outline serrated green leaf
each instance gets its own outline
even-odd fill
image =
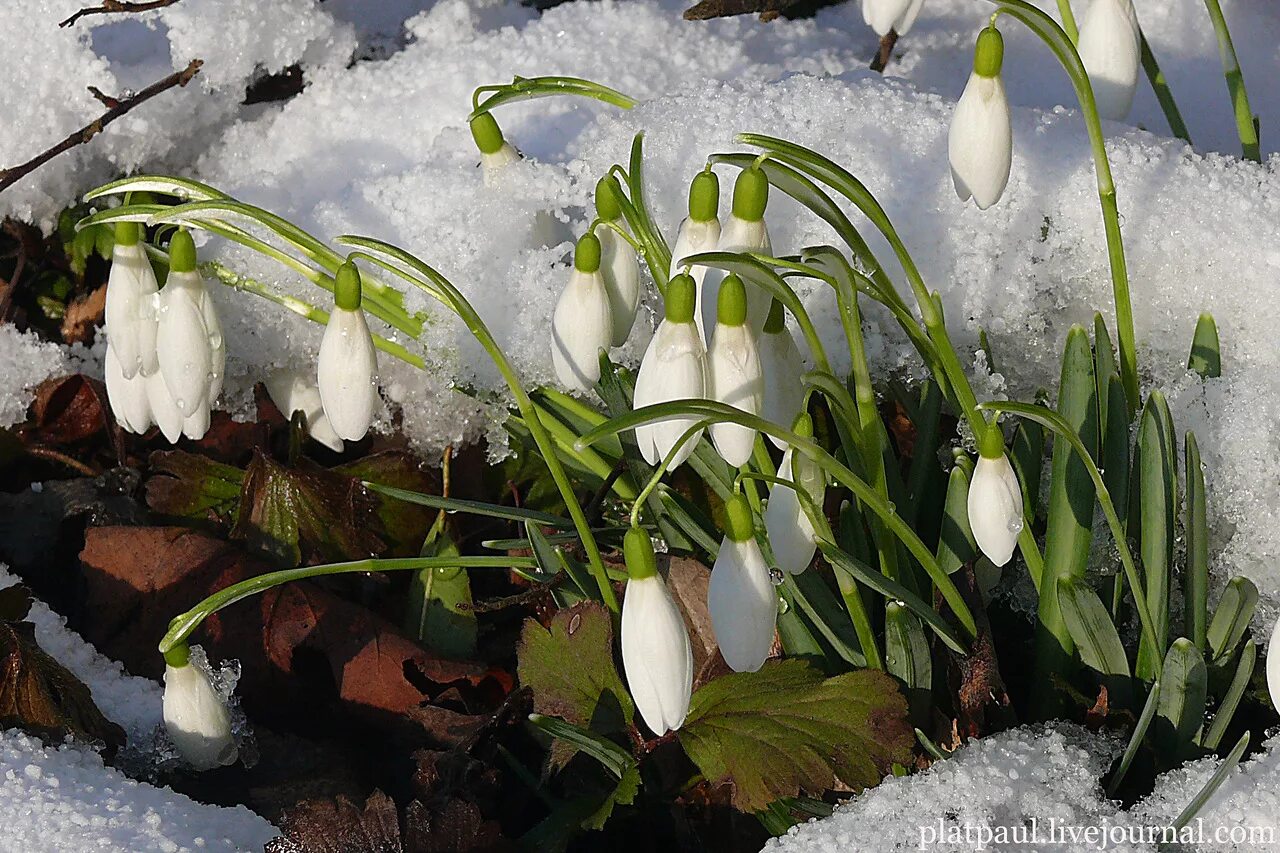
[[[204,456],[177,450],[154,452],[148,461],[154,474],[146,483],[146,497],[149,508],[159,514],[196,520],[214,520],[220,523],[232,523],[238,511],[244,474],[240,469],[214,461]]]
[[[712,681],[694,693],[688,718],[678,733],[681,746],[711,784],[730,784],[735,808],[758,812],[777,799],[804,793],[819,795],[840,781],[857,791],[877,783],[894,763],[909,763],[915,736],[907,717],[907,704],[893,677],[877,670],[860,670],[826,679],[807,663],[797,660],[769,661],[758,672],[728,674]]]

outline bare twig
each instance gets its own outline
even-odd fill
[[[702,0],[682,13],[685,20],[707,20],[715,18],[757,13],[761,14],[761,20],[771,20],[784,10],[794,4],[795,0]]]
[[[37,445],[33,445],[25,448],[26,453],[31,456],[45,460],[59,463],[89,477],[97,477],[101,472],[91,466],[55,449]]]
[[[888,33],[881,38],[879,48],[877,53],[870,65],[870,70],[880,73],[884,71],[892,57],[892,52],[900,35],[892,28]]]
[[[65,28],[73,25],[82,17],[101,14],[128,13],[138,13],[166,7],[178,2],[178,0],[147,0],[147,2],[127,2],[127,0],[104,0],[99,6],[82,8],[70,17],[60,23],[59,27]]]
[[[0,170],[0,193],[4,190],[58,155],[79,145],[87,143],[110,123],[156,95],[175,87],[185,87],[198,72],[203,60],[195,59],[183,70],[170,75],[142,90],[129,98],[119,101],[100,117],[29,161],[17,166]]]

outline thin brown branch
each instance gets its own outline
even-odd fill
[[[900,35],[892,28],[886,35],[881,38],[879,48],[877,53],[870,65],[870,70],[880,73],[884,71],[892,57],[892,52]]]
[[[203,61],[195,58],[184,70],[174,73],[147,87],[131,97],[118,102],[101,116],[29,161],[17,166],[0,170],[0,193],[63,152],[89,141],[113,121],[155,96],[173,87],[185,87],[198,72]]]
[[[683,16],[685,20],[708,20],[721,17],[730,17],[739,15],[759,13],[762,20],[769,20],[792,5],[796,0],[702,0],[684,11]]]
[[[166,7],[175,4],[179,0],[147,0],[147,2],[129,2],[125,0],[104,0],[99,6],[82,8],[70,17],[60,23],[59,27],[65,28],[73,25],[82,17],[103,14],[128,13],[138,13]]]
[[[62,452],[55,449],[37,445],[32,445],[25,448],[26,453],[31,456],[45,460],[59,463],[89,477],[97,477],[101,472],[89,465]]]

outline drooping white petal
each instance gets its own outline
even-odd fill
[[[585,392],[590,390],[599,379],[599,351],[610,347],[613,331],[611,307],[603,277],[599,272],[585,273],[575,268],[557,303],[552,320],[552,360],[557,377],[562,384],[571,389]]]
[[[663,319],[646,351],[637,376],[633,403],[636,408],[674,400],[706,397],[706,353],[694,323],[673,323]],[[681,436],[697,422],[697,418],[676,418],[636,427],[636,438],[642,454],[648,463],[655,466],[669,453]],[[672,460],[670,471],[684,462],[696,447],[700,433],[686,442]]]
[[[980,209],[985,209],[998,202],[1008,182],[1012,157],[1012,137],[1009,108],[1002,80],[999,76],[987,77],[973,72],[954,110],[948,138],[948,150],[953,180],[957,194],[963,201],[972,197]]]
[[[772,255],[771,241],[765,220],[745,220],[731,214],[722,227],[716,251],[733,252],[755,252]],[[701,306],[704,330],[714,329],[717,318],[719,286],[725,275],[724,270],[710,270],[704,278],[701,290]],[[745,289],[747,300],[747,324],[757,331],[762,329],[771,304],[771,296],[763,289],[747,281]]]
[[[684,259],[696,254],[718,250],[721,228],[718,218],[704,221],[687,218],[681,222],[672,254],[672,261],[669,272],[669,278],[683,272],[683,263]],[[704,342],[707,340],[703,316],[704,294],[704,283],[708,273],[708,268],[701,265],[692,265],[688,271],[695,283],[695,301],[694,320],[700,336]]]
[[[1077,48],[1092,85],[1099,114],[1102,118],[1119,121],[1128,115],[1137,85],[1141,60],[1140,31],[1132,0],[1093,0],[1080,23]]]
[[[1016,475],[1007,457],[1003,455],[995,459],[979,456],[968,494],[967,507],[970,525],[978,546],[994,565],[1003,566],[1009,561],[1017,545],[1017,540],[1023,525],[1023,504],[1021,488]]]
[[[816,537],[814,529],[796,491],[780,484],[776,484],[770,489],[768,502],[764,515],[764,521],[770,545],[779,568],[794,574],[799,574],[808,568],[816,551]],[[792,462],[794,450],[788,448],[784,454],[777,476],[785,480],[792,479]],[[820,508],[822,504],[821,490],[810,491],[806,486],[806,492],[811,500]]]
[[[141,244],[125,245],[117,243],[114,249],[108,279],[104,316],[107,335],[115,350],[124,377],[128,379],[140,371],[148,376],[157,369],[155,350],[156,322],[154,298],[158,288],[155,276]]]
[[[483,171],[485,185],[493,185],[502,171],[505,167],[522,159],[520,153],[508,142],[504,142],[501,148],[493,153],[481,153],[481,167]]]
[[[170,444],[176,444],[183,432],[184,414],[176,405],[169,393],[161,372],[158,370],[148,376],[143,377],[152,418]]]
[[[622,607],[621,626],[621,651],[628,688],[646,725],[658,735],[680,728],[688,711],[694,673],[690,639],[680,611],[660,575],[628,581]]]
[[[216,402],[221,392],[225,376],[226,354],[226,344],[215,303],[207,290],[200,304],[211,354],[209,380],[207,395],[208,402],[212,404]]]
[[[376,351],[362,310],[343,309],[334,306],[321,343],[317,361],[317,384],[324,411],[335,433],[342,439],[356,441],[362,439],[372,423],[377,399],[376,381],[377,369]]]
[[[712,570],[708,591],[708,606],[717,643],[725,660],[734,672],[757,671],[767,658],[773,642],[777,613],[777,596],[761,551],[753,538],[739,543],[725,536]]]
[[[756,335],[748,322],[737,326],[716,324],[707,358],[708,393],[710,398],[755,415],[760,414],[763,406],[764,384]],[[717,422],[710,427],[712,438],[719,453],[731,466],[740,467],[749,459],[754,448],[756,430],[735,423]]]
[[[163,716],[166,729],[182,757],[197,770],[207,770],[231,764],[236,760],[238,748],[232,732],[230,711],[225,701],[212,684],[206,672],[193,662],[181,667],[166,666],[164,677]]]
[[[174,403],[185,417],[194,414],[206,399],[209,389],[209,377],[212,370],[212,350],[210,338],[205,322],[202,304],[207,297],[199,271],[171,272],[158,298],[159,305],[156,344],[156,351],[159,368]]]
[[[269,375],[264,383],[270,397],[286,418],[291,418],[294,412],[301,411],[306,419],[307,431],[311,438],[337,452],[342,452],[344,447],[342,439],[337,435],[324,412],[318,388],[307,374],[294,370],[278,370]]]
[[[901,35],[905,35],[912,27],[921,7],[923,0],[863,0],[862,7],[864,21],[880,36],[886,36],[891,29]]]
[[[1267,682],[1273,708],[1280,711],[1280,622],[1278,620],[1269,643],[1267,655]]]
[[[609,227],[597,227],[596,233],[601,245],[601,271],[609,301],[612,328],[611,341],[612,346],[621,346],[626,342],[634,324],[640,293],[640,271],[637,253],[630,243]]]
[[[105,383],[110,407],[115,418],[122,428],[129,432],[140,434],[145,433],[151,425],[151,410],[147,395],[146,378],[139,373],[128,379],[124,378],[119,360],[110,341],[108,341],[104,363]]]
[[[201,440],[208,431],[211,421],[211,408],[207,399],[202,401],[195,411],[184,418],[182,429],[183,435],[192,440]]]
[[[763,381],[763,396],[761,415],[767,420],[789,430],[803,406],[804,388],[800,378],[804,372],[804,359],[790,330],[785,325],[777,333],[763,332],[759,340],[759,350]],[[787,443],[773,436],[768,437],[781,450],[787,450]]]

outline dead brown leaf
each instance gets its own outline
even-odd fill
[[[88,294],[68,303],[62,322],[61,331],[63,342],[67,344],[80,343],[88,344],[93,341],[97,328],[103,321],[105,308],[106,288],[105,283]]]

